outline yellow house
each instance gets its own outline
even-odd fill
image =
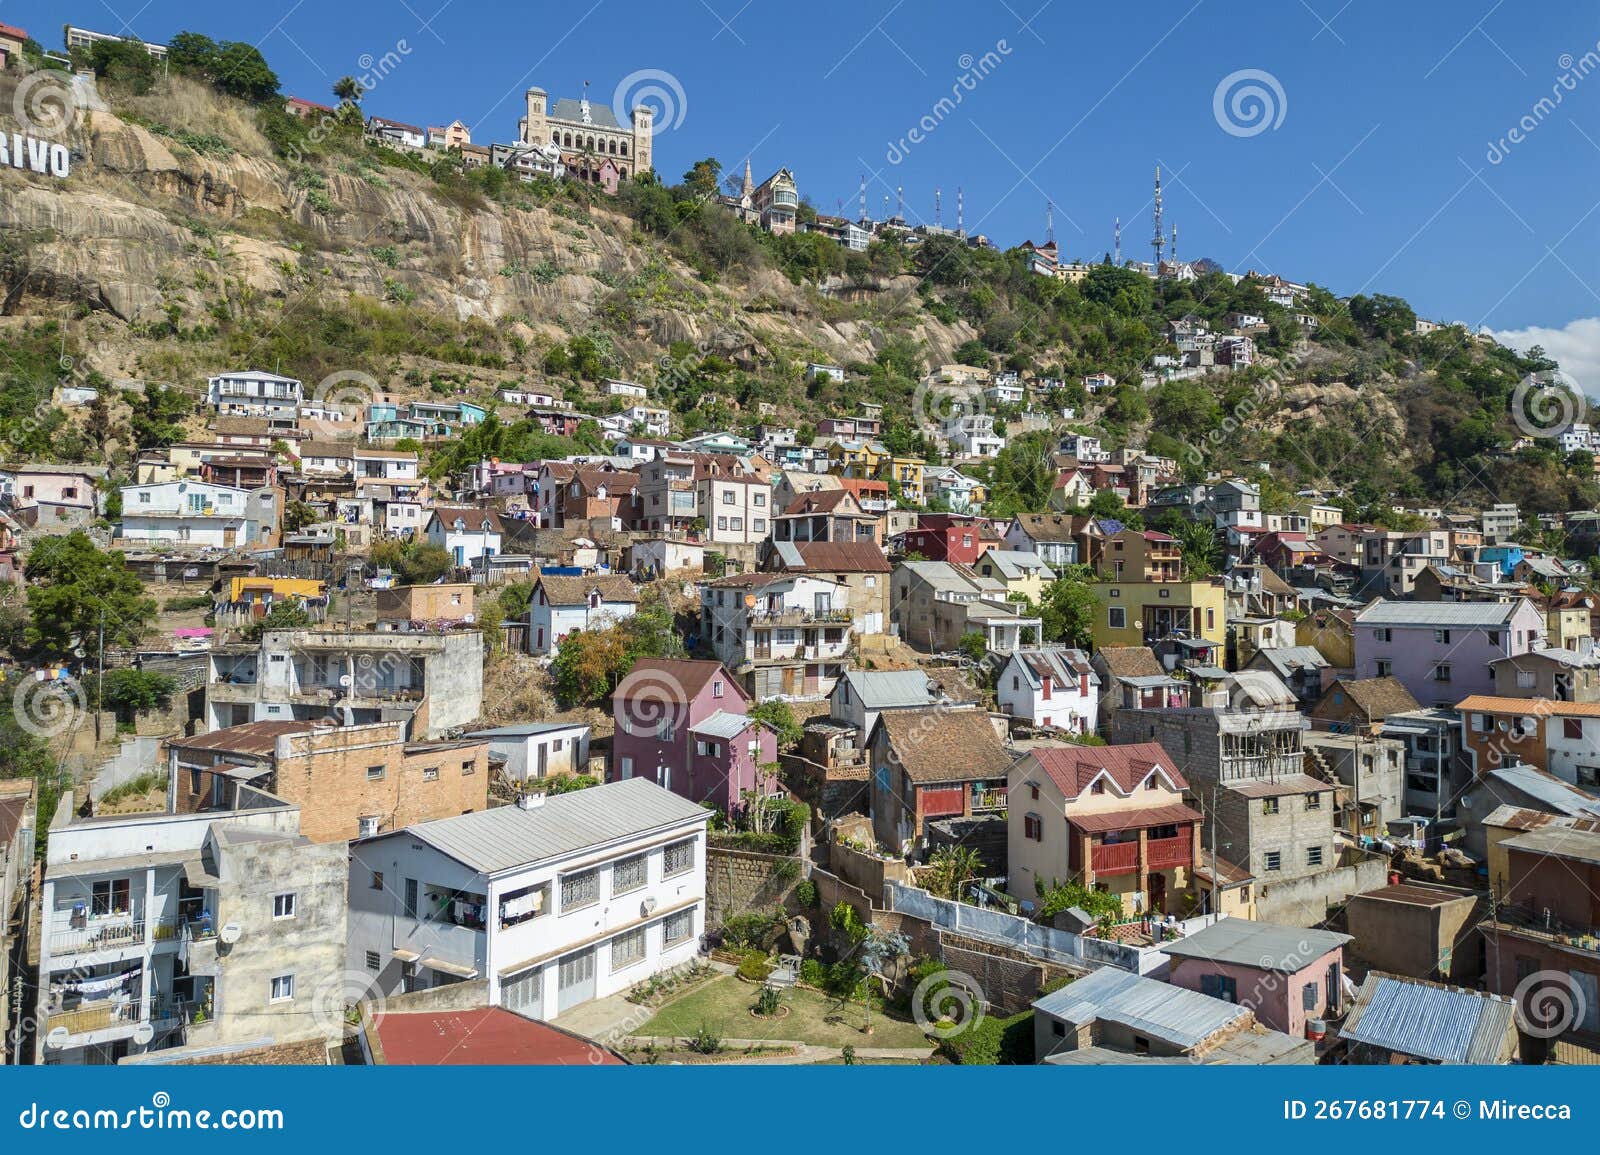
[[[1044,590],[1056,576],[1037,554],[1018,551],[991,549],[983,553],[972,567],[980,576],[993,579],[1005,585],[1008,597],[1015,595],[1025,596],[1032,605],[1041,604]]]
[[[275,577],[246,577],[231,577],[229,601],[233,603],[268,603],[291,598],[321,598],[325,591],[325,583],[319,579],[302,579]]]
[[[1172,633],[1212,642],[1220,646],[1225,644],[1225,596],[1221,585],[1206,581],[1126,581],[1096,583],[1091,586],[1099,604],[1092,634],[1094,647],[1117,646],[1141,646]]]
[[[1355,669],[1355,656],[1353,622],[1353,611],[1340,608],[1320,608],[1312,611],[1296,624],[1296,645],[1314,647],[1335,669],[1350,670]]]
[[[862,478],[875,478],[882,463],[890,459],[890,455],[881,443],[865,440],[836,440],[827,447],[828,470],[841,475]]]
[[[877,472],[878,480],[897,482],[905,500],[913,504],[921,505],[924,499],[924,482],[923,473],[926,463],[919,459],[906,457],[889,457],[880,461]]]
[[[1591,636],[1591,614],[1594,599],[1587,595],[1574,591],[1553,595],[1545,604],[1548,637],[1547,645],[1552,648],[1578,652]]]

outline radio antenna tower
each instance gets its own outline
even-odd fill
[[[1053,221],[1053,202],[1047,200],[1046,233],[1046,243],[1052,245],[1055,243],[1055,239]]]
[[[903,186],[897,186],[896,191],[896,216],[902,223],[905,221],[904,202],[904,195]]]
[[[1155,179],[1153,199],[1153,215],[1154,233],[1152,243],[1158,272],[1162,260],[1165,243],[1162,228],[1162,197],[1159,164],[1155,170]]]
[[[942,230],[942,189],[936,185],[935,194],[935,217],[934,224],[936,229]]]
[[[859,205],[860,221],[864,223],[869,219],[867,204],[866,179],[864,174],[860,176],[859,197]]]
[[[956,227],[958,235],[965,235],[964,230],[964,193],[962,187],[958,185],[957,194],[957,204]]]
[[[1177,264],[1179,260],[1178,255],[1178,246],[1177,244],[1178,232],[1175,222],[1171,227],[1170,248],[1170,255],[1172,264]]]
[[[1120,217],[1114,218],[1114,238],[1113,261],[1114,265],[1120,267],[1122,263],[1122,259],[1120,239]]]

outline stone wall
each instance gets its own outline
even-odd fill
[[[912,881],[910,868],[901,859],[887,860],[852,848],[840,843],[827,846],[829,864],[836,875],[843,881],[870,896],[874,905],[882,907],[884,882],[888,880],[911,885]]]
[[[707,907],[706,924],[708,928],[720,927],[729,917],[752,911],[770,911],[789,903],[793,890],[803,876],[802,861],[797,857],[772,855],[710,846],[707,851],[706,884]]]

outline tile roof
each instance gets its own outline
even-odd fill
[[[541,575],[536,579],[535,586],[542,587],[551,604],[557,606],[579,606],[585,604],[591,591],[598,590],[604,603],[638,603],[639,597],[638,590],[630,579],[623,575]]]
[[[743,696],[743,691],[721,662],[714,660],[640,658],[636,661],[613,695],[613,700],[627,701],[635,697],[654,701],[661,699],[664,688],[674,701],[680,703],[695,698],[714,677],[719,675],[735,694]]]
[[[1011,754],[1005,749],[986,711],[969,708],[954,708],[891,710],[881,713],[877,727],[884,731],[892,751],[892,759],[915,783],[979,780],[1003,776],[1014,762]]]
[[[1167,672],[1154,652],[1145,646],[1108,646],[1099,648],[1094,652],[1103,662],[1109,674],[1114,677],[1165,676]]]
[[[1167,805],[1110,812],[1096,812],[1072,815],[1069,820],[1076,829],[1091,833],[1136,829],[1143,827],[1203,822],[1203,815],[1180,802]]]
[[[1130,795],[1155,770],[1160,770],[1176,790],[1184,790],[1188,785],[1173,759],[1157,741],[1110,746],[1046,746],[1033,748],[1030,754],[1040,768],[1062,791],[1069,800],[1078,797],[1102,774],[1109,778],[1121,794]]]
[[[419,823],[377,838],[397,836],[425,842],[446,855],[483,874],[494,874],[576,853],[587,848],[674,827],[705,822],[710,811],[641,777],[548,797],[533,809],[505,806]],[[352,850],[359,859],[361,848],[376,840],[354,842]]]
[[[470,531],[477,532],[487,531],[503,534],[505,530],[498,512],[469,506],[435,505],[431,514],[447,527],[460,519]]]
[[[1019,528],[1036,542],[1073,542],[1093,519],[1086,516],[1023,513],[1016,515],[1015,520]]]
[[[1406,713],[1422,708],[1402,682],[1392,676],[1363,679],[1338,679],[1329,688],[1321,701],[1331,703],[1335,694],[1342,692],[1362,711],[1368,721],[1379,721],[1393,714]]]

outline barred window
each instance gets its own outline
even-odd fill
[[[663,920],[664,942],[668,946],[683,942],[693,934],[693,908],[669,915]]]
[[[689,839],[666,846],[664,853],[664,877],[671,877],[690,871],[694,865],[694,839]]]
[[[612,940],[611,949],[611,967],[614,972],[644,959],[646,951],[646,927],[639,927],[634,930],[619,935]]]
[[[599,899],[599,873],[596,868],[564,876],[561,880],[561,897],[563,913],[596,903]]]
[[[612,890],[613,895],[621,895],[638,889],[646,885],[648,878],[648,855],[639,854],[631,857],[619,860],[613,865]]]

